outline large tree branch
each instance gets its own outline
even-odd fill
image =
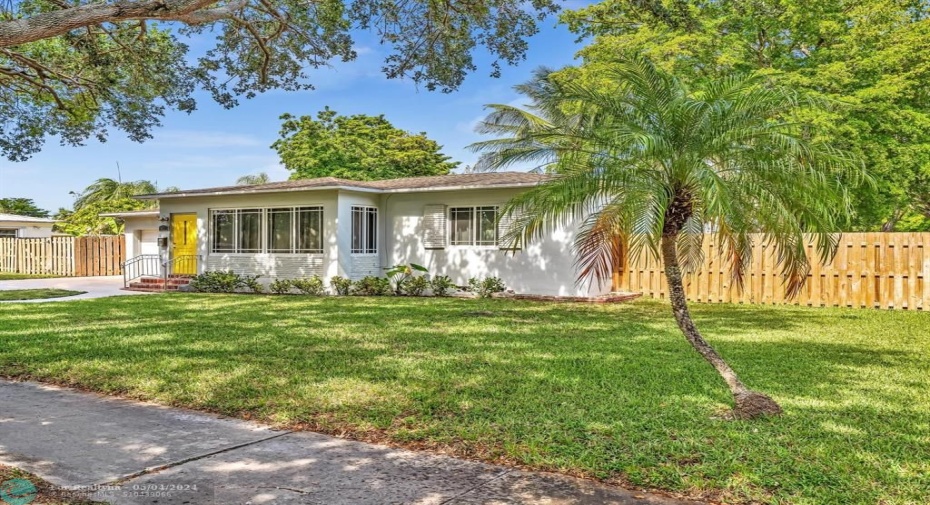
[[[26,18],[0,22],[0,47],[10,47],[62,35],[74,29],[107,23],[142,20],[171,20],[193,25],[212,22],[231,17],[237,11],[247,5],[248,0],[234,0],[224,5],[212,8],[207,8],[217,0],[144,0],[142,1],[121,1],[110,4],[90,4],[39,14]]]

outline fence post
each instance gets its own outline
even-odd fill
[[[922,276],[922,298],[921,309],[925,311],[930,310],[930,233],[921,233],[922,241]]]

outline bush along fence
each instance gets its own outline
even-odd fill
[[[703,244],[704,262],[700,269],[685,276],[687,297],[690,301],[710,303],[783,304],[813,306],[930,310],[930,233],[846,233],[841,236],[837,253],[832,262],[821,266],[812,240],[805,241],[812,268],[801,294],[792,299],[788,298],[774,250],[761,235],[754,237],[752,260],[745,272],[743,289],[739,290],[730,273],[727,259],[719,248],[713,235],[706,236]],[[643,255],[638,261],[629,261],[621,268],[617,286],[623,291],[642,292],[645,297],[667,298],[668,292],[660,261]]]
[[[75,276],[96,276],[119,275],[123,272],[121,265],[125,258],[125,240],[123,236],[103,236],[99,237],[8,238],[0,238],[0,272],[34,275]]]

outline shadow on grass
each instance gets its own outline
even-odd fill
[[[727,423],[712,416],[730,403],[723,383],[681,337],[665,304],[652,302],[608,306],[507,301],[376,298],[326,298],[175,295],[72,303],[67,306],[20,307],[0,314],[0,338],[16,344],[0,349],[0,372],[78,384],[98,390],[269,421],[452,450],[459,455],[525,463],[539,468],[578,471],[606,478],[619,476],[636,484],[671,489],[721,489],[741,499],[831,501],[847,503],[926,501],[930,405],[922,392],[930,388],[928,315],[849,310],[695,305],[698,326],[752,387],[773,394],[787,409],[785,417],[754,423]]]

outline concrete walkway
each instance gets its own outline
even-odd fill
[[[689,503],[550,474],[525,472],[509,468],[340,439],[315,433],[276,431],[262,425],[190,411],[134,402],[30,382],[0,381],[0,463],[16,466],[61,486],[113,485],[93,497],[118,504],[368,504],[466,504],[681,505]]]
[[[80,291],[85,291],[86,293],[79,295],[67,297],[35,300],[17,301],[9,301],[5,303],[22,303],[55,302],[129,295],[150,294],[141,292],[123,290],[123,276],[100,276],[98,277],[72,277],[41,279],[7,280],[0,281],[0,290],[41,289],[60,289]]]

